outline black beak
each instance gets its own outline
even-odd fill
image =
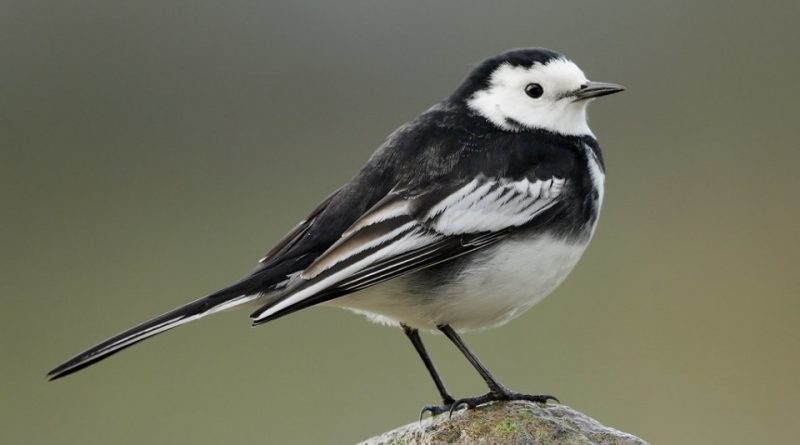
[[[591,81],[581,86],[581,88],[568,95],[575,98],[575,101],[590,99],[608,95],[623,91],[626,89],[622,86],[617,84],[600,82],[591,82]]]

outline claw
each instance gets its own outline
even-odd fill
[[[539,395],[535,395],[519,394],[513,393],[509,395],[509,400],[524,400],[531,401],[536,403],[547,404],[551,400],[557,403],[561,403],[559,399],[554,396],[545,394]]]
[[[421,422],[425,413],[429,413],[434,416],[441,414],[448,411],[452,404],[451,403],[440,406],[433,406],[435,405],[424,406],[421,411],[419,417],[419,421]]]
[[[452,416],[453,412],[457,410],[461,405],[466,405],[468,410],[471,407],[468,401],[470,399],[459,399],[451,404],[449,409],[448,412],[448,418],[452,418]]]
[[[420,412],[419,415],[419,422],[421,422],[426,412],[430,412],[431,416],[435,416],[436,408],[438,407],[432,406],[424,406]]]

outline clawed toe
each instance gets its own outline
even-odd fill
[[[531,395],[525,394],[513,393],[508,400],[524,400],[542,404],[546,404],[551,400],[557,403],[561,403],[559,399],[551,395],[541,394],[543,395]]]
[[[420,413],[420,421],[427,412],[434,416],[447,412],[451,416],[456,411],[463,409],[471,409],[484,404],[500,401],[511,401],[520,400],[529,401],[541,404],[547,404],[550,400],[560,404],[559,399],[551,395],[542,394],[540,395],[532,395],[513,392],[510,391],[492,392],[479,396],[459,399],[451,403],[437,406],[424,406]]]
[[[435,405],[424,406],[421,411],[419,417],[420,422],[426,413],[430,413],[432,417],[450,411],[452,403],[447,405],[441,405],[437,406]]]
[[[477,397],[460,399],[451,404],[450,408],[448,411],[450,417],[452,417],[453,412],[458,410],[462,406],[466,409],[471,409],[485,402],[480,402],[486,395]]]
[[[450,412],[455,401],[448,393],[443,400],[443,405],[432,405],[424,406],[421,411],[419,416],[420,422],[425,414],[426,413],[430,413],[432,417],[446,412]]]

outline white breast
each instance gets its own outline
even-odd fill
[[[482,257],[472,262],[446,285],[425,289],[425,282],[415,279],[413,274],[334,300],[332,304],[366,314],[373,321],[394,325],[402,323],[421,329],[435,329],[437,325],[448,324],[461,331],[478,329],[501,325],[519,315],[548,295],[562,282],[578,261],[586,246],[586,242],[576,243],[546,235],[534,237],[511,238],[481,253]]]

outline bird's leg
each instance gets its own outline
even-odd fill
[[[513,392],[496,380],[488,370],[473,353],[469,350],[460,337],[449,325],[441,325],[437,327],[447,338],[451,340],[478,372],[487,384],[489,388],[489,393],[479,396],[470,398],[466,398],[455,401],[450,408],[450,412],[462,405],[470,408],[493,401],[522,400],[526,400],[541,403],[547,403],[548,399],[558,402],[558,399],[550,395],[531,395]]]
[[[402,324],[404,332],[409,338],[431,376],[442,398],[443,404],[441,407],[437,406],[428,406],[424,407],[420,415],[421,416],[426,412],[430,412],[433,414],[439,414],[450,409],[455,400],[448,392],[432,361],[429,356],[421,339],[418,330]]]

